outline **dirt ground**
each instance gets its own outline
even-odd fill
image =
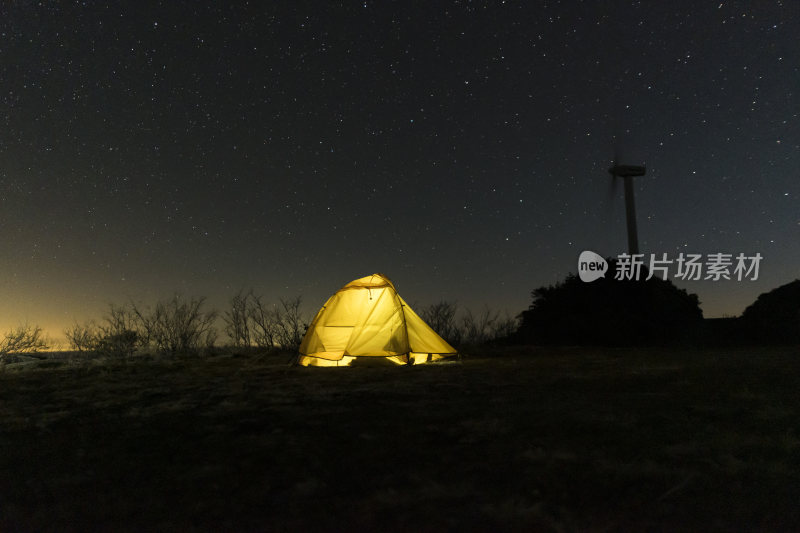
[[[229,355],[203,358],[50,361],[0,370],[0,531],[453,531],[457,530],[602,531],[800,531],[800,352],[788,348],[715,351],[668,350],[512,349],[458,363],[409,367],[303,368],[286,366],[286,357]]]

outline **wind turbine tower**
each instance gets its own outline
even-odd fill
[[[626,210],[627,231],[628,243],[628,251],[630,255],[639,254],[638,237],[637,233],[633,181],[634,177],[644,176],[646,172],[646,166],[628,165],[619,165],[615,158],[614,165],[608,171],[612,175],[612,179],[616,181],[616,178],[622,178],[624,185],[624,190]]]

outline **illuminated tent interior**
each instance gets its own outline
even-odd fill
[[[304,366],[349,366],[363,362],[388,362],[396,364],[418,364],[434,361],[457,354],[456,350],[445,341],[418,316],[397,293],[391,281],[383,274],[373,274],[348,283],[329,298],[312,321],[300,345],[298,363]]]

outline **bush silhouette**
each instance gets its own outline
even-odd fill
[[[34,326],[27,324],[23,324],[7,332],[0,340],[0,363],[6,362],[12,356],[16,354],[25,354],[29,355],[39,353],[37,352],[49,349],[48,341],[43,337],[42,330],[38,325]]]
[[[503,343],[508,341],[516,332],[518,325],[517,319],[510,317],[507,313],[493,310],[485,306],[475,313],[470,309],[458,306],[456,302],[443,300],[420,308],[419,315],[435,332],[453,346],[458,348],[482,346],[493,343]]]
[[[293,351],[298,349],[309,324],[302,310],[302,298],[298,296],[291,299],[280,298],[279,305],[271,305],[263,298],[252,290],[246,292],[240,291],[230,299],[230,308],[224,312],[221,317],[225,325],[225,331],[236,349],[254,346],[262,349],[273,350],[279,349]]]
[[[119,332],[105,335],[96,339],[94,344],[96,352],[103,355],[114,356],[132,356],[140,345],[142,344],[142,340],[140,336],[136,331],[130,330],[124,330]]]
[[[611,259],[607,276],[586,284],[573,274],[554,286],[540,287],[532,292],[533,301],[528,310],[521,313],[518,340],[528,344],[620,345],[664,344],[694,340],[703,318],[697,296],[675,286],[672,282],[655,277],[645,280],[647,273],[644,268],[640,280],[615,280],[616,261]]]
[[[152,344],[161,354],[196,354],[204,348],[211,349],[216,338],[216,330],[213,325],[217,317],[216,311],[205,311],[205,297],[185,297],[175,293],[170,299],[157,301],[153,308],[146,308],[131,304],[131,308],[139,328],[130,330],[147,341],[141,344]],[[129,337],[135,341],[136,337]]]
[[[71,349],[80,352],[96,350],[100,334],[96,325],[91,321],[80,324],[76,322],[70,327],[64,330],[64,335],[68,342]]]

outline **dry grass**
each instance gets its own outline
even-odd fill
[[[575,349],[513,351],[448,365],[338,369],[288,368],[283,357],[217,357],[202,359],[47,361],[20,369],[8,365],[0,376],[0,531],[86,531],[101,530],[260,531],[347,530],[432,531],[450,530],[639,531],[800,530],[800,358],[795,350],[657,351]]]

